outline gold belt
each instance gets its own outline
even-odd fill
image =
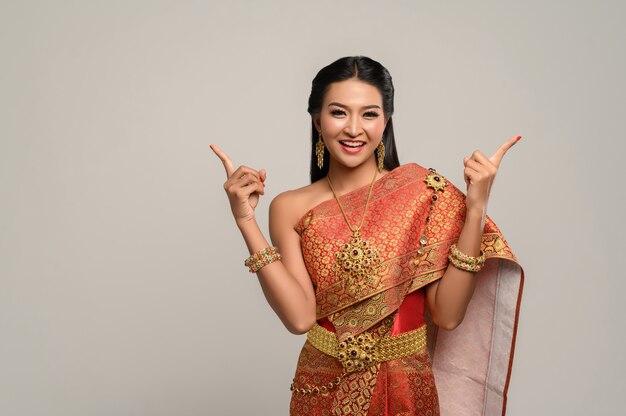
[[[418,328],[407,332],[392,336],[388,335],[382,337],[367,331],[354,336],[349,336],[344,341],[338,342],[337,334],[321,326],[316,322],[307,334],[307,340],[317,349],[339,360],[347,372],[359,371],[377,363],[400,358],[414,354],[425,350],[427,345],[425,324]]]
[[[344,368],[344,372],[334,380],[321,386],[313,386],[309,384],[297,387],[295,377],[290,388],[292,392],[304,395],[315,393],[326,395],[333,389],[340,385],[342,381],[349,373],[362,370],[376,363],[400,358],[426,350],[427,343],[426,338],[426,324],[418,328],[404,333],[392,336],[386,335],[382,337],[372,332],[366,331],[355,336],[349,336],[345,341],[339,342],[335,333],[321,326],[316,322],[312,328],[307,332],[307,340],[318,350],[338,359]],[[393,320],[389,319],[383,322],[384,325],[391,324]]]

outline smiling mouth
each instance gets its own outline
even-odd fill
[[[347,147],[355,148],[364,146],[365,144],[365,142],[357,141],[339,141],[341,144]]]

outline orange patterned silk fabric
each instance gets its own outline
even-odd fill
[[[409,331],[425,324],[425,285],[442,277],[448,265],[447,255],[451,244],[457,241],[465,221],[465,195],[449,181],[443,192],[438,192],[434,212],[429,211],[430,199],[434,192],[423,180],[430,172],[414,162],[396,168],[376,181],[361,231],[361,237],[380,250],[382,265],[375,283],[356,296],[347,293],[334,267],[336,254],[352,235],[336,201],[329,199],[310,209],[296,224],[295,229],[300,235],[304,260],[316,291],[318,323],[337,334],[339,341],[367,330],[384,335],[382,321],[387,316],[394,315],[393,327],[386,329],[393,335]],[[377,364],[363,371],[350,373],[339,386],[324,395],[291,393],[290,415],[368,415],[372,416],[419,415],[439,415],[439,406],[429,353],[425,352]],[[344,371],[338,360],[321,352],[305,341],[298,360],[294,381],[298,387],[319,386],[332,382]],[[486,256],[513,257],[508,245],[491,219],[487,215],[481,245]],[[369,185],[339,196],[351,225],[360,223],[369,189]],[[416,252],[430,212],[430,220],[426,235],[428,241],[421,256]]]
[[[383,362],[361,373],[354,373],[344,380],[337,390],[315,396],[304,396],[294,393],[290,405],[290,415],[378,415],[382,416],[401,415],[439,415],[439,406],[437,393],[428,352],[422,352],[400,359]],[[295,380],[299,386],[327,384],[342,373],[343,369],[337,360],[317,350],[307,340],[300,354]],[[420,289],[413,292],[406,297],[395,317],[390,333],[395,335],[415,329],[424,324],[424,290]],[[335,331],[332,323],[325,317],[317,322],[328,330]]]

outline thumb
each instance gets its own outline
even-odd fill
[[[265,169],[261,169],[259,172],[259,175],[262,182],[264,182],[266,179],[267,174]]]

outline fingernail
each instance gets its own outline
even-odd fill
[[[516,141],[519,141],[520,140],[522,136],[517,136],[516,139]]]

